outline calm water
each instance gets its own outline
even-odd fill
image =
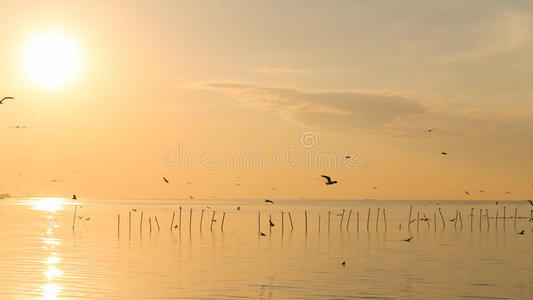
[[[526,202],[469,202],[447,201],[433,202],[413,201],[277,201],[274,205],[253,201],[124,201],[79,201],[74,233],[72,227],[75,204],[63,199],[0,199],[0,299],[177,299],[465,299],[533,299],[533,223],[529,222],[531,206]],[[431,220],[412,223],[408,232],[409,205],[413,205],[412,220],[425,215]],[[172,215],[175,210],[174,224],[180,225],[179,204],[183,207],[180,228],[170,230]],[[266,236],[258,236],[258,212],[261,212],[261,230]],[[129,230],[128,211],[136,209],[132,214],[131,234]],[[447,224],[444,230],[438,208],[442,211]],[[117,213],[120,213],[120,235],[117,231]],[[205,210],[200,231],[200,209]],[[380,206],[379,224],[376,229],[376,215]],[[276,226],[268,227],[269,214]],[[216,213],[211,232],[212,208]],[[457,209],[462,217],[454,223]],[[222,233],[222,211],[226,212]],[[328,211],[332,212],[328,233]],[[383,215],[382,208],[386,209],[386,229]],[[506,221],[502,220],[504,205],[506,209]],[[305,210],[307,210],[307,234],[305,228]],[[514,225],[515,207],[519,218]],[[400,241],[413,236],[411,243]],[[142,233],[140,227],[141,211],[143,215]],[[160,226],[160,232],[154,219],[156,215]],[[368,208],[371,212],[367,231]],[[294,223],[292,231],[288,211]],[[434,212],[438,218],[435,229]],[[480,225],[479,210],[483,210]],[[282,232],[281,211],[284,215]],[[516,234],[525,229],[525,235]],[[500,218],[494,219],[497,210]],[[474,217],[469,216],[474,207]],[[489,214],[488,225],[485,208]],[[192,223],[189,217],[192,207]]]

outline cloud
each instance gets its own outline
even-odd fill
[[[302,74],[311,73],[307,70],[302,69],[286,68],[257,68],[259,69],[255,69],[255,71],[260,73],[275,74],[285,73],[286,74]]]
[[[306,127],[317,127],[333,130],[355,130],[360,129],[389,131],[394,127],[397,131],[401,127],[425,126],[436,125],[435,119],[452,114],[440,101],[431,101],[405,93],[385,91],[365,90],[344,90],[310,91],[288,88],[269,87],[237,82],[208,82],[200,85],[200,87],[218,90],[229,94],[242,103],[277,113]],[[427,120],[434,116],[433,120]]]

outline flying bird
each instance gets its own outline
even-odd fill
[[[169,181],[166,177],[162,177],[165,183],[169,183]]]
[[[413,238],[414,237],[410,237],[404,240],[401,240],[405,242],[410,242]]]
[[[480,193],[484,193],[486,191],[482,190],[479,190]]]
[[[345,159],[350,159],[351,157],[352,156],[347,156],[349,155],[345,156]]]
[[[464,193],[468,196],[470,196],[470,193],[468,191],[464,191]]]
[[[448,153],[446,152],[441,152],[442,155],[448,155]]]
[[[15,126],[10,126],[10,128],[23,129],[27,127],[20,125],[13,125]]]
[[[239,207],[238,205],[237,210],[240,210],[240,206]]]
[[[525,234],[525,230],[523,230],[517,233],[520,235],[524,235]]]
[[[267,235],[262,232],[260,232],[260,236],[265,236]]]
[[[16,99],[13,97],[4,97],[0,100],[0,104],[3,104],[3,101],[8,100]]]
[[[379,186],[373,186],[372,188],[375,190],[379,188]]]
[[[431,134],[434,129],[435,128],[432,128],[425,131],[429,134]]]
[[[137,212],[137,209],[133,208],[134,209],[130,209],[132,210],[130,211]]]
[[[531,200],[527,200],[531,205],[532,207],[533,205],[533,201]]]
[[[273,201],[269,199],[265,199],[264,202],[266,203],[270,203],[274,204],[274,202]]]
[[[77,200],[77,197],[74,193],[72,196],[72,200]]]
[[[344,266],[346,265],[346,262],[344,261],[343,260],[341,264]]]
[[[321,175],[321,177],[325,178],[327,180],[325,184],[328,185],[337,184],[337,181],[336,180],[334,181],[331,180],[331,177],[325,175]]]
[[[270,219],[269,221],[269,225],[272,227],[276,226],[275,225]]]

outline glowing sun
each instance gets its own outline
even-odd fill
[[[44,88],[56,88],[74,79],[79,71],[81,62],[80,53],[74,40],[65,36],[58,32],[48,32],[37,36],[32,40],[24,51],[23,56],[23,61],[26,73],[31,81]]]

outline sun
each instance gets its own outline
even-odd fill
[[[25,71],[29,79],[40,87],[52,89],[57,88],[73,80],[79,72],[81,61],[80,53],[75,40],[56,31],[52,31],[35,36],[24,50],[23,57],[23,62]]]

